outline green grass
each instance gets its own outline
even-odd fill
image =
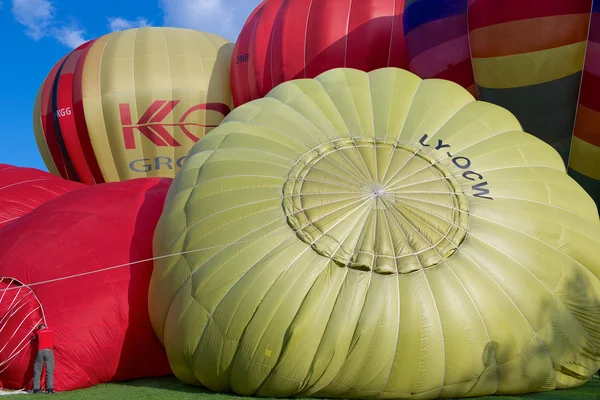
[[[119,383],[103,384],[92,388],[68,392],[58,393],[55,397],[66,400],[71,399],[87,400],[92,399],[115,400],[149,400],[153,399],[172,400],[244,400],[241,396],[214,393],[204,389],[184,384],[173,377],[143,379]],[[555,400],[600,399],[600,380],[596,377],[578,389],[562,390],[522,396],[491,396],[477,398],[481,400],[485,399],[492,400]],[[7,398],[18,400],[19,396],[8,396]]]

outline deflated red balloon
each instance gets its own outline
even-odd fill
[[[47,202],[0,230],[0,379],[7,388],[30,387],[36,347],[29,340],[38,324],[44,322],[55,331],[55,389],[59,391],[88,387],[99,383],[145,377],[166,375],[171,373],[165,353],[150,324],[147,304],[148,288],[153,261],[135,262],[152,259],[152,239],[171,180],[167,179],[143,178],[134,180],[85,187]]]
[[[0,228],[12,221],[27,213],[48,201],[67,193],[86,186],[82,184],[65,180],[46,172],[37,169],[20,167],[4,164],[0,164]]]

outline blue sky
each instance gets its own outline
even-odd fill
[[[217,33],[234,42],[246,19],[261,0],[39,0],[0,0],[0,139],[0,163],[31,167],[47,170],[37,149],[32,126],[32,113],[35,96],[39,86],[55,63],[63,56],[83,42],[113,31],[147,25],[184,27]]]

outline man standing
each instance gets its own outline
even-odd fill
[[[46,368],[46,380],[47,392],[54,395],[54,369],[55,363],[53,351],[54,345],[54,332],[43,324],[40,324],[36,334],[32,339],[38,341],[38,349],[34,367],[34,377],[33,394],[40,393],[40,385],[42,370],[45,362]]]

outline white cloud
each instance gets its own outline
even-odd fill
[[[53,22],[55,14],[55,9],[49,0],[13,0],[12,12],[15,20],[26,27],[26,34],[35,40],[38,40],[48,35],[47,30]]]
[[[114,32],[134,28],[151,26],[147,19],[139,17],[134,21],[125,19],[120,17],[114,18],[108,18],[110,30]]]
[[[65,45],[71,48],[75,48],[87,41],[83,38],[84,31],[75,27],[67,27],[65,26],[60,28],[54,29],[52,31],[52,36]]]
[[[13,0],[12,11],[14,17],[16,21],[25,26],[25,32],[28,36],[37,41],[45,37],[52,37],[70,48],[74,48],[86,41],[83,36],[85,32],[77,27],[76,23],[71,23],[68,25],[56,21],[56,10],[52,3],[48,0]]]
[[[215,33],[225,37],[230,40],[235,41],[246,19],[252,11],[263,0],[160,0],[160,5],[164,13],[164,25],[169,26],[188,28]]]

